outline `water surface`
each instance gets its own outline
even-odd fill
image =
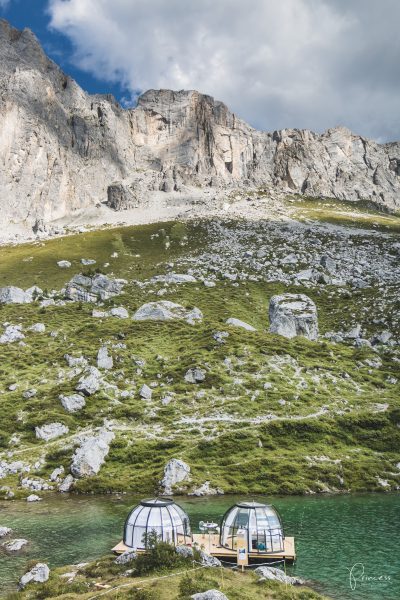
[[[279,497],[269,499],[279,510],[283,520],[286,535],[295,536],[297,559],[295,565],[288,570],[294,574],[312,580],[314,588],[338,600],[395,600],[400,598],[400,561],[398,547],[400,536],[400,493],[386,494],[367,494],[347,496]],[[124,520],[129,510],[140,498],[133,496],[62,496],[50,495],[39,503],[28,504],[24,501],[0,502],[0,526],[13,527],[15,537],[23,537],[29,540],[29,545],[23,554],[8,557],[0,549],[0,588],[3,593],[13,589],[27,562],[32,559],[44,560],[51,567],[91,560],[108,553],[113,545],[121,539]],[[238,498],[227,496],[207,499],[181,498],[177,501],[189,513],[194,530],[200,520],[219,520],[225,511]],[[349,571],[357,563],[362,563],[367,581],[357,582],[355,591],[350,588]],[[363,568],[358,565],[357,574]]]

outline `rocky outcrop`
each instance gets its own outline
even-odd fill
[[[41,439],[45,441],[48,441],[64,435],[69,432],[69,428],[61,423],[50,423],[39,427],[35,427],[35,432],[36,438]]]
[[[128,209],[147,202],[154,192],[193,194],[197,186],[220,189],[244,186],[267,186],[307,195],[371,201],[385,208],[398,209],[400,205],[400,143],[379,144],[339,127],[317,134],[307,130],[287,129],[271,132],[258,132],[229,111],[223,103],[196,91],[149,90],[140,97],[136,109],[123,109],[112,96],[88,95],[45,54],[31,30],[18,31],[2,20],[0,26],[0,126],[1,196],[0,226],[27,223],[36,233],[45,232],[48,222],[90,208],[95,210],[103,204],[114,210]]]
[[[169,495],[173,493],[173,488],[179,484],[190,480],[190,466],[182,460],[173,458],[166,465],[164,469],[164,476],[161,482],[161,485],[165,494]]]
[[[311,340],[316,340],[318,337],[318,327],[317,310],[314,302],[307,296],[303,294],[291,294],[286,294],[273,296],[270,301],[269,310],[270,332],[278,334],[288,338],[292,338],[298,336],[303,336]]]
[[[99,274],[91,277],[80,274],[73,277],[67,284],[65,288],[65,298],[72,301],[89,302],[96,302],[99,300],[106,300],[118,295],[121,293],[126,282],[125,280],[115,279],[111,279],[105,275]]]

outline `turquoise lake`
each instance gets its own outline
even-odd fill
[[[291,497],[267,498],[280,511],[286,534],[295,537],[297,562],[287,571],[311,581],[315,589],[337,600],[396,600],[400,598],[400,559],[399,550],[400,528],[400,493],[331,496]],[[28,561],[34,559],[45,561],[52,567],[91,560],[107,553],[121,539],[124,521],[129,510],[140,498],[128,495],[118,496],[64,496],[48,495],[40,503],[28,504],[24,501],[0,502],[0,525],[14,528],[13,537],[30,540],[26,550],[18,555],[7,555],[0,549],[0,581],[1,597],[13,590]],[[177,498],[178,503],[189,513],[194,531],[201,519],[219,520],[223,514],[239,497],[223,496],[216,498]],[[364,571],[364,581],[353,581],[353,590],[350,585],[350,571],[355,564],[353,572],[358,578]]]

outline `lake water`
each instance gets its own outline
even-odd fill
[[[271,498],[267,500],[277,507],[282,517],[286,535],[295,537],[297,562],[287,571],[312,581],[315,589],[336,599],[347,600],[400,600],[400,560],[399,551],[400,529],[400,493],[356,495]],[[0,502],[0,526],[13,527],[15,537],[24,537],[30,541],[25,553],[8,557],[0,548],[0,583],[1,595],[13,589],[27,562],[32,559],[39,559],[53,566],[82,562],[94,559],[109,552],[112,546],[121,539],[124,521],[129,510],[140,498],[131,496],[48,496],[39,503],[28,504],[24,501]],[[178,503],[189,513],[194,531],[200,520],[219,520],[223,513],[239,498],[228,496],[202,499],[179,498]],[[358,577],[363,568],[366,580],[357,582],[354,590],[350,588],[349,571],[356,563],[362,563],[353,569]]]

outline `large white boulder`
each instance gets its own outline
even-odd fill
[[[161,482],[161,485],[165,494],[169,495],[173,493],[173,487],[180,483],[185,482],[190,480],[190,466],[182,460],[173,458],[165,465],[164,472],[164,476]]]
[[[33,568],[22,576],[19,583],[19,588],[23,589],[31,582],[42,583],[46,582],[49,578],[50,570],[47,564],[43,563],[37,563]]]
[[[72,475],[77,478],[91,477],[97,475],[107,456],[110,448],[109,445],[114,438],[114,433],[109,431],[103,430],[98,435],[85,438],[81,444],[76,450],[72,458],[71,471]]]
[[[303,294],[288,294],[279,295],[273,296],[270,301],[269,308],[270,332],[278,334],[288,338],[292,338],[298,336],[303,336],[311,340],[316,340],[318,337],[318,322],[316,305],[309,297]]]
[[[0,288],[0,304],[28,303],[32,302],[32,295],[26,292],[22,289],[18,287],[12,286],[8,286]]]
[[[133,316],[133,319],[137,321],[145,321],[150,320],[159,321],[180,320],[184,320],[190,324],[193,324],[197,321],[202,321],[203,316],[199,308],[187,309],[180,305],[169,301],[160,301],[158,302],[152,302],[144,304],[137,310]]]
[[[35,432],[36,438],[41,439],[45,441],[48,441],[64,435],[69,432],[69,428],[61,423],[57,422],[55,423],[50,423],[39,427],[35,427]]]

